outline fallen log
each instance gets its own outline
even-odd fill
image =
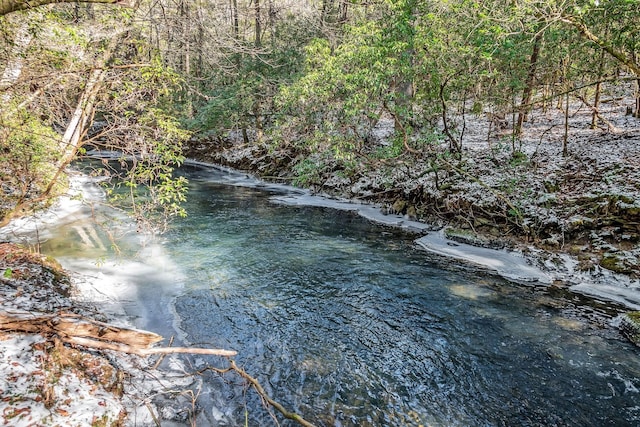
[[[0,331],[30,333],[36,333],[45,336],[56,336],[62,341],[67,343],[96,349],[117,351],[144,356],[155,354],[166,354],[181,353],[211,355],[230,357],[236,356],[237,352],[231,350],[181,347],[170,347],[150,348],[151,345],[164,339],[163,337],[152,332],[128,328],[119,327],[71,313],[64,313],[50,314],[27,312],[12,312],[0,311]]]

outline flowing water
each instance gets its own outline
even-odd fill
[[[103,243],[107,256],[91,241],[105,241],[105,231],[79,234],[77,221],[53,226],[42,249],[61,259],[65,265],[95,276],[118,277],[117,293],[125,309],[139,326],[172,336],[188,344],[238,350],[237,363],[258,378],[273,398],[317,424],[327,426],[591,426],[640,424],[640,359],[638,349],[621,339],[613,328],[605,327],[612,314],[599,303],[551,288],[516,285],[477,269],[419,250],[413,233],[376,225],[350,212],[314,207],[294,207],[273,203],[274,191],[228,184],[226,174],[215,169],[190,167],[183,171],[191,181],[187,219],[176,222],[161,242],[146,246],[139,257],[124,264],[95,263],[96,255],[109,257],[108,243]],[[199,425],[246,425],[275,425],[257,397],[228,376],[207,375],[201,393]],[[199,357],[188,362],[198,367],[208,364],[225,366],[219,359]]]

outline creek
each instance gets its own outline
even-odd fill
[[[237,349],[236,363],[258,379],[273,398],[316,424],[326,426],[565,426],[638,425],[640,421],[640,361],[637,348],[620,338],[614,327],[616,311],[599,302],[546,285],[516,284],[474,266],[421,250],[413,232],[376,224],[350,211],[277,203],[273,196],[288,195],[290,190],[242,184],[243,178],[214,168],[192,165],[181,170],[191,181],[186,220],[176,221],[165,235],[144,245],[123,216],[107,228],[94,226],[95,209],[58,220],[39,232],[42,251],[59,259],[64,266],[93,280],[93,292],[84,297],[103,301],[104,310],[123,311],[136,326],[170,336],[188,345]],[[207,373],[200,391],[198,425],[242,426],[275,425],[258,398],[239,384],[240,380]],[[195,369],[210,365],[225,366],[219,359],[199,357],[187,361]],[[120,256],[116,256],[107,236],[121,233]]]

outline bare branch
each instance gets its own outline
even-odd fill
[[[0,0],[0,16],[1,16],[18,11],[36,8],[42,6],[49,4],[62,3],[95,3],[112,4],[127,7],[133,7],[133,2],[130,0]]]

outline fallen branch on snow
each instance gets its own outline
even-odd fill
[[[155,354],[165,354],[182,353],[212,355],[231,357],[237,355],[236,351],[217,349],[174,347],[149,348],[153,344],[160,341],[164,338],[152,332],[119,327],[68,313],[48,314],[25,312],[11,312],[1,311],[0,316],[0,331],[13,332],[35,333],[47,336],[57,336],[61,341],[71,344],[102,350],[111,350],[144,356]]]

